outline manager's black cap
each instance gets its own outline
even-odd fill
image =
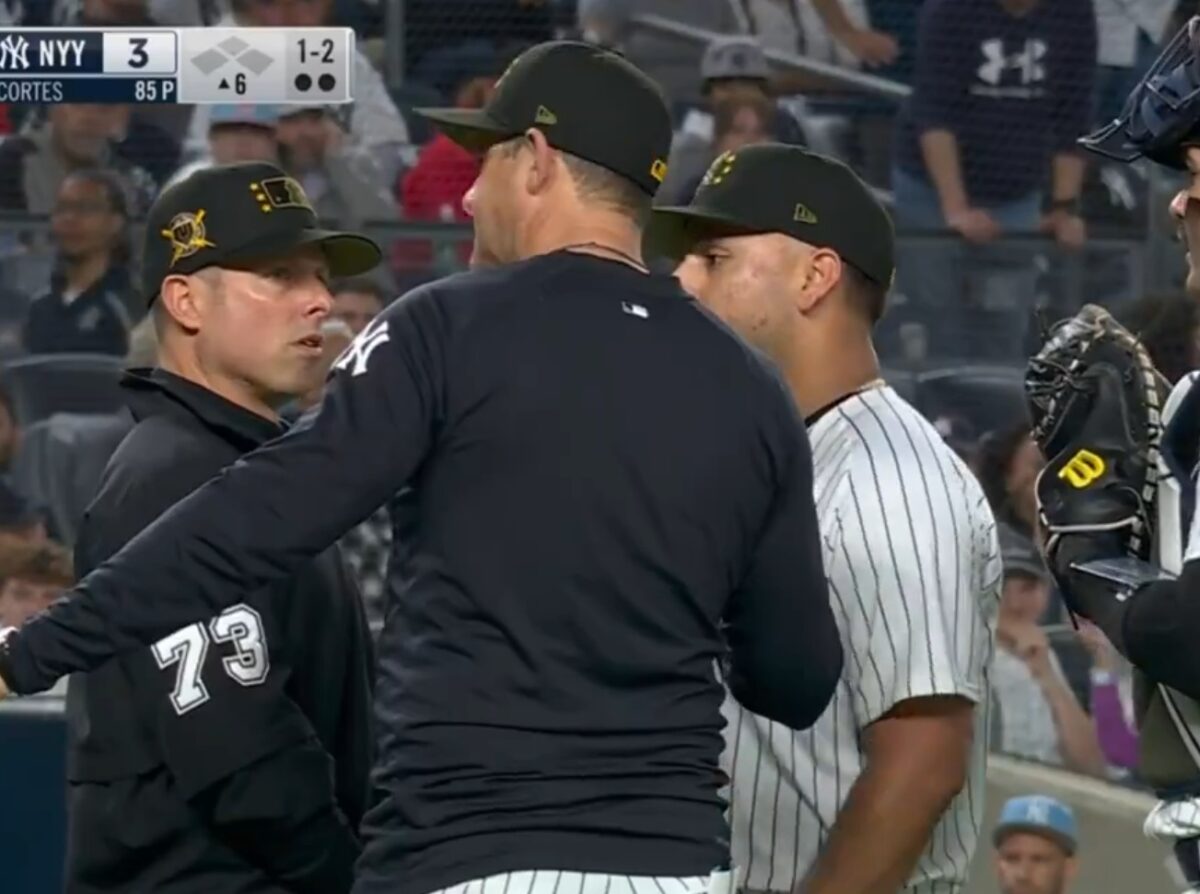
[[[172,274],[188,274],[210,266],[235,266],[253,259],[318,244],[327,257],[331,274],[338,277],[362,274],[374,268],[382,258],[380,247],[364,236],[319,228],[316,214],[300,184],[274,165],[254,162],[211,167],[198,170],[162,192],[149,210],[144,240],[143,287],[148,303],[155,301],[164,278]]]
[[[520,55],[500,78],[489,102],[481,109],[423,108],[415,111],[435,122],[448,137],[473,152],[518,136],[535,127],[541,130],[552,147],[600,165],[630,180],[653,196],[665,176],[672,135],[671,115],[661,90],[653,80],[619,54],[587,43],[571,41],[552,41],[535,46]]]
[[[699,240],[724,235],[778,232],[814,246],[831,249],[870,280],[890,288],[895,270],[894,228],[889,215],[864,182],[844,163],[797,147],[767,143],[720,155],[711,165],[689,206],[656,208],[647,233],[647,251],[676,259],[682,258]]]

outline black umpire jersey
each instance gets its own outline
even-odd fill
[[[238,584],[275,581],[394,496],[396,535],[376,694],[379,752],[374,779],[384,796],[367,815],[355,894],[415,894],[509,870],[552,869],[669,876],[703,875],[729,859],[719,765],[722,696],[714,665],[727,652],[729,686],[750,710],[801,728],[812,724],[828,703],[841,668],[841,651],[824,578],[813,497],[811,457],[803,422],[777,371],[681,291],[677,281],[593,256],[561,251],[512,265],[463,274],[423,286],[390,305],[336,361],[322,406],[282,438],[246,457],[181,503],[83,582],[79,599],[61,601],[11,638],[0,654],[0,671],[18,693],[227,607]]]
[[[240,593],[235,603],[207,620],[181,627],[151,646],[121,656],[89,675],[72,676],[68,691],[69,743],[69,894],[127,891],[168,892],[333,892],[348,889],[358,848],[356,830],[366,807],[370,761],[371,644],[358,594],[334,549],[308,562],[289,579],[253,593]],[[123,382],[136,425],[113,455],[81,527],[75,556],[81,576],[111,555],[159,515],[247,451],[280,434],[280,426],[191,382],[157,369],[129,374]]]

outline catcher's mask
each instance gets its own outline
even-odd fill
[[[1200,144],[1200,16],[1194,16],[1186,23],[1165,48],[1130,94],[1119,117],[1098,131],[1079,139],[1080,145],[1093,152],[1121,162],[1129,162],[1144,157],[1170,168],[1186,170],[1186,147]]]

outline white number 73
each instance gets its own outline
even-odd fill
[[[255,686],[265,682],[269,672],[269,659],[261,616],[254,608],[240,603],[227,609],[207,624],[196,623],[180,629],[157,642],[150,648],[160,670],[178,664],[174,688],[170,698],[176,712],[182,715],[205,703],[211,697],[201,677],[210,642],[234,644],[235,654],[222,660],[225,673],[242,686]]]

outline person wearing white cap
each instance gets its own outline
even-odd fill
[[[1078,874],[1078,828],[1074,814],[1069,806],[1054,798],[1042,794],[1013,797],[1004,804],[993,837],[995,848],[995,869],[1001,894],[1066,894]]]
[[[244,103],[240,104],[214,104],[208,112],[208,154],[180,167],[164,185],[164,189],[182,181],[196,171],[215,165],[255,162],[279,164],[279,148],[276,134],[280,113],[279,105]]]

